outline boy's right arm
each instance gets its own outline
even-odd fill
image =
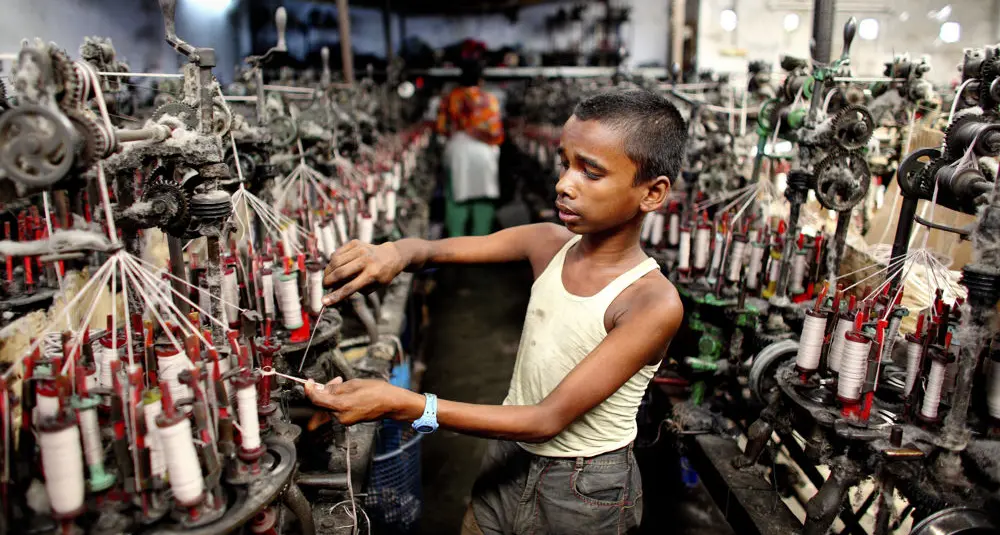
[[[499,263],[526,260],[531,260],[534,268],[542,262],[547,265],[553,244],[561,245],[570,235],[568,230],[558,225],[545,223],[508,228],[487,236],[450,238],[441,240],[426,240],[410,238],[378,245],[365,244],[355,240],[340,248],[332,255],[324,277],[324,286],[340,286],[323,298],[324,305],[330,306],[373,284],[387,284],[404,270],[415,271],[434,264],[460,264]]]

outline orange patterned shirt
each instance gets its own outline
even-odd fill
[[[449,134],[470,129],[478,130],[481,135],[481,139],[492,145],[500,145],[504,139],[504,134],[498,98],[479,87],[459,87],[452,90],[441,102],[438,113],[437,122],[437,132],[441,134]]]

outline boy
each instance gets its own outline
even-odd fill
[[[489,445],[464,528],[471,533],[621,533],[636,527],[641,519],[641,484],[631,445],[637,431],[635,417],[642,397],[684,315],[678,293],[639,246],[640,228],[645,215],[662,207],[669,193],[670,180],[677,176],[687,128],[677,110],[662,97],[640,90],[618,90],[581,101],[564,126],[558,151],[562,162],[555,203],[564,226],[539,224],[510,228],[485,237],[467,237],[434,241],[410,239],[374,246],[352,242],[333,254],[324,283],[343,285],[323,299],[328,306],[372,284],[387,284],[404,269],[419,269],[428,264],[530,261],[535,278],[509,393],[502,406],[478,405],[439,400],[373,380],[333,381],[324,387],[310,383],[305,390],[314,403],[331,409],[344,425],[386,417],[413,422],[417,431],[430,432],[439,425],[455,431],[495,439]]]

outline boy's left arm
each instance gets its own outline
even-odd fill
[[[676,292],[671,287],[668,292],[641,292],[615,320],[613,327],[603,341],[567,375],[540,404],[528,406],[479,405],[442,400],[438,402],[437,419],[441,427],[478,436],[527,442],[544,442],[556,436],[572,422],[609,397],[642,368],[661,357],[682,321],[683,310]],[[426,400],[423,395],[376,380],[354,380],[343,384],[311,385],[305,389],[314,403],[331,409],[341,423],[348,424],[388,417],[398,420],[411,421],[421,418]]]

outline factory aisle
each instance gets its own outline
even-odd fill
[[[426,351],[427,370],[422,379],[422,389],[447,399],[475,403],[499,404],[505,397],[511,376],[532,282],[531,266],[526,263],[489,266],[444,267],[435,276],[437,287],[429,298],[431,324],[429,329]],[[423,512],[420,532],[427,535],[459,534],[461,522],[486,444],[485,440],[442,430],[427,437],[422,443]]]

